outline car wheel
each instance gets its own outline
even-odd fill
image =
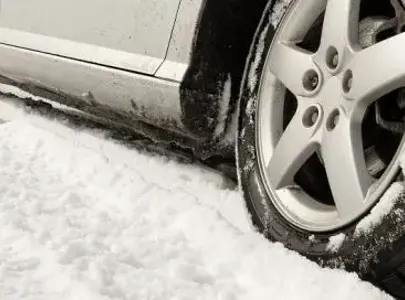
[[[242,86],[239,111],[238,166],[241,188],[254,224],[270,240],[279,242],[326,267],[335,267],[357,272],[361,278],[368,280],[401,299],[405,299],[405,208],[404,185],[400,166],[401,154],[405,149],[404,135],[405,105],[405,56],[402,51],[405,47],[405,10],[401,0],[381,1],[337,0],[281,0],[269,2],[253,42]]]

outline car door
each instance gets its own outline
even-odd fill
[[[0,43],[16,46],[23,48],[70,58],[82,61],[104,65],[151,75],[155,74],[165,58],[180,0],[52,0],[0,0]]]

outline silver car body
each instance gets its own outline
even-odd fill
[[[56,90],[79,98],[91,94],[97,102],[122,111],[133,110],[133,102],[142,109],[137,112],[145,118],[156,121],[170,119],[164,124],[171,124],[178,129],[183,128],[180,120],[179,85],[188,66],[196,24],[203,0],[129,0],[117,2],[109,0],[29,0],[2,0],[0,14],[0,68],[2,73],[20,81],[32,81],[49,89]]]
[[[255,31],[266,5],[273,1],[259,0],[251,3],[245,0],[123,0],[118,3],[112,0],[0,0],[0,81],[20,86],[35,94],[54,98],[58,101],[116,122],[121,121],[130,126],[138,122],[147,136],[175,143],[191,149],[200,157],[208,157],[233,147],[236,128],[236,110],[243,72]]]

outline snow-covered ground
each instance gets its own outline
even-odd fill
[[[164,158],[131,150],[103,138],[102,133],[92,132],[79,132],[53,121],[26,114],[20,109],[5,103],[0,103],[0,119],[8,121],[0,125],[0,295],[1,300],[14,299],[81,299],[85,300],[102,299],[172,299],[275,300],[390,299],[371,285],[344,271],[323,269],[279,244],[272,244],[251,229],[240,194],[230,187],[220,175],[193,165],[183,165]]]

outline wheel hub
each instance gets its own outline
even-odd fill
[[[392,0],[397,18],[373,17],[367,21],[367,28],[359,21],[360,0],[296,0],[286,15],[274,37],[267,59],[261,85],[258,107],[257,130],[257,145],[260,170],[265,182],[266,188],[278,210],[293,224],[303,229],[318,232],[334,230],[346,225],[367,212],[378,199],[398,172],[399,166],[397,156],[378,180],[372,177],[367,169],[362,136],[362,123],[368,108],[382,96],[405,85],[405,68],[398,68],[398,65],[405,65],[405,58],[400,54],[400,45],[405,45],[405,38],[401,34],[378,44],[378,33],[393,27],[397,33],[404,15],[403,7],[396,0]],[[311,156],[317,153],[320,156],[333,197],[334,205],[325,205],[307,193],[295,180],[296,173],[304,166]],[[301,48],[296,41],[302,42],[314,22],[323,14],[324,19],[319,48],[314,52]],[[286,89],[295,96],[297,108],[287,127],[283,128],[282,112],[285,104],[279,99],[285,97]],[[385,63],[374,58],[381,57],[400,57]]]

